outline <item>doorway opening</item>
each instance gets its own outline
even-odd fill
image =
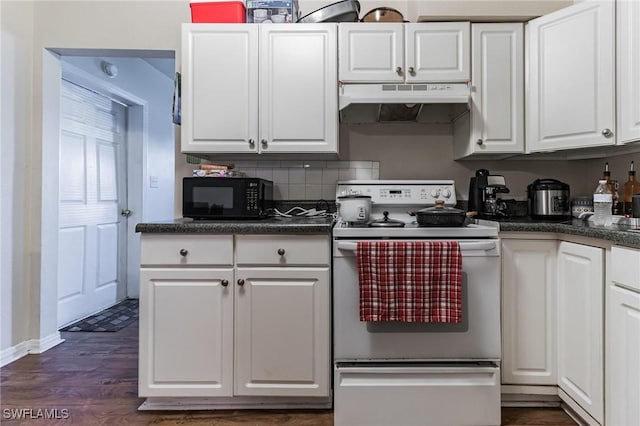
[[[43,96],[43,110],[50,119],[43,120],[43,170],[42,237],[50,244],[43,244],[43,258],[56,272],[42,277],[42,286],[50,290],[55,289],[57,297],[50,305],[42,298],[41,310],[51,313],[55,308],[58,329],[113,305],[126,298],[137,298],[139,294],[139,234],[135,234],[136,223],[172,219],[174,215],[174,190],[175,132],[171,117],[175,68],[174,52],[66,49],[51,53],[50,59],[44,62],[45,89]]]

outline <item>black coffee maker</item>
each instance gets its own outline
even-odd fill
[[[476,171],[475,176],[471,178],[469,186],[468,209],[469,212],[477,212],[477,217],[488,219],[506,216],[507,206],[505,202],[497,198],[498,194],[509,193],[509,189],[506,186],[504,176],[500,175],[491,175],[487,169],[480,169]]]

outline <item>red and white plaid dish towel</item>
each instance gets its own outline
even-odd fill
[[[458,241],[358,241],[357,246],[357,257],[359,276],[360,310],[360,321],[391,321],[414,322],[457,323],[462,322],[462,258]]]

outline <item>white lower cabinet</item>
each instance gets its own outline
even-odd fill
[[[604,424],[604,401],[603,324],[604,260],[604,249],[564,241],[559,244],[558,259],[558,382],[560,397],[571,406],[574,402],[598,423]]]
[[[329,267],[321,268],[260,268],[238,268],[236,275],[239,282],[244,281],[244,286],[237,288],[236,307],[236,360],[235,395],[297,396],[325,396],[329,394],[330,382],[330,348],[328,340],[330,335],[329,300]]]
[[[219,269],[142,268],[140,277],[139,395],[143,397],[164,396],[196,397],[209,396],[231,396],[233,392],[233,289],[228,285],[233,279],[233,269]]]
[[[558,246],[557,240],[534,240],[502,239],[502,294],[503,332],[502,383],[509,385],[553,385],[557,384],[556,365],[556,316],[557,302],[556,265]]]
[[[625,426],[640,426],[640,250],[614,246],[611,255],[611,280],[608,284],[606,292],[606,349],[605,353],[606,365],[605,388],[606,425]]]
[[[235,396],[278,397],[329,397],[331,388],[330,337],[330,241],[327,235],[290,236],[278,235],[189,235],[143,234],[141,246],[139,397],[225,397],[232,402]],[[251,408],[252,401],[243,399],[243,407]],[[264,401],[255,400],[255,406],[263,406]]]

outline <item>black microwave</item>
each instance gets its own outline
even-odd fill
[[[273,182],[258,178],[232,177],[185,177],[183,181],[183,217],[187,218],[202,219],[253,219],[266,217],[268,208],[273,207]]]

